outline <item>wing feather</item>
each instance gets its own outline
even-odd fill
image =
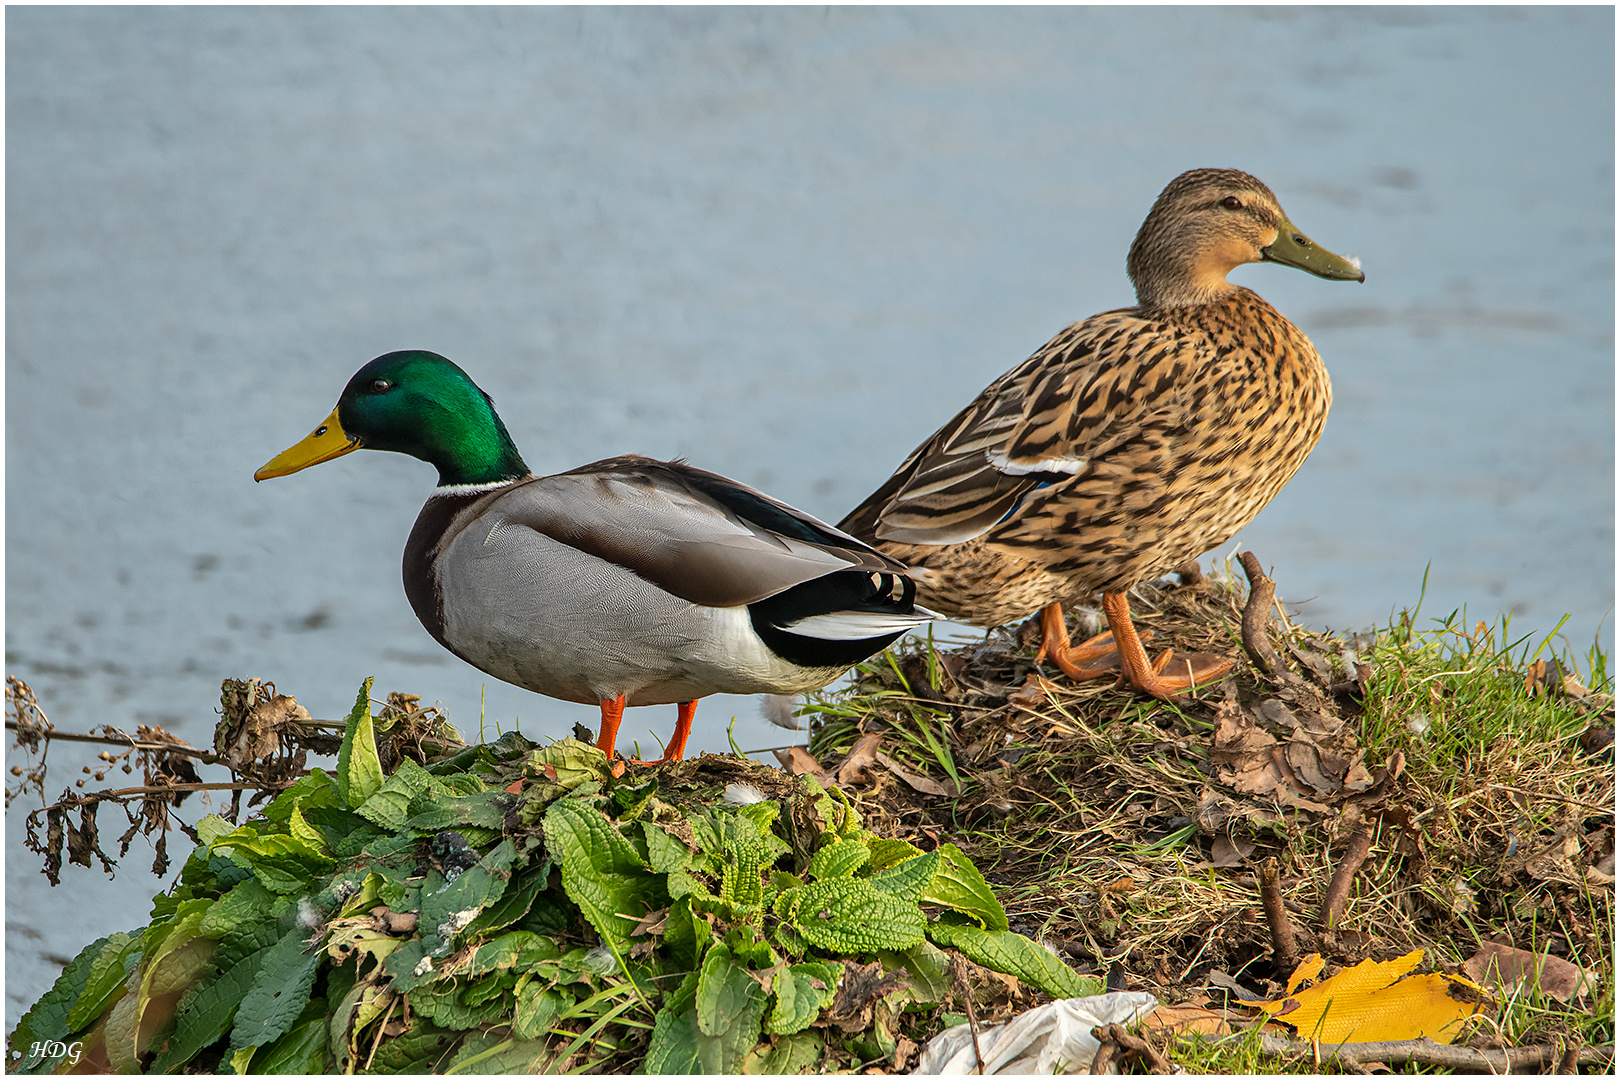
[[[1096,315],[1061,332],[1027,360],[995,381],[971,404],[914,451],[894,477],[843,522],[852,531],[884,540],[933,545],[959,543],[990,532],[1037,492],[1044,498],[1060,497],[1061,487],[1110,473],[1109,457],[1143,431],[1172,429],[1187,409],[1186,376],[1197,359],[1197,343],[1181,330],[1139,317],[1133,308]]]
[[[673,595],[708,607],[733,607],[753,603],[802,583],[844,569],[903,574],[905,566],[815,518],[734,481],[680,463],[628,456],[597,462],[566,473],[538,478],[503,495],[487,511],[632,571]]]

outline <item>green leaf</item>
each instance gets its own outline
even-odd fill
[[[123,984],[128,974],[127,958],[141,950],[143,941],[140,935],[118,933],[103,939],[105,943],[84,975],[83,989],[66,1018],[66,1031],[77,1031],[99,1017]]]
[[[508,1004],[499,998],[470,1006],[464,999],[465,988],[459,979],[414,987],[407,995],[412,1011],[442,1027],[454,1030],[465,1030],[484,1024],[497,1022],[508,1011]]]
[[[573,738],[566,738],[553,744],[531,751],[525,760],[524,774],[542,783],[555,783],[562,791],[571,791],[589,782],[607,780],[611,774],[606,754],[592,744]]]
[[[539,1071],[552,1051],[547,1042],[508,1038],[478,1031],[468,1036],[444,1068],[445,1074],[527,1074]]]
[[[738,964],[725,944],[716,944],[705,956],[698,981],[695,1005],[698,1032],[697,1039],[699,1061],[706,1072],[728,1074],[737,1072],[742,1056],[758,1042],[766,1001],[765,991],[745,966]]]
[[[949,958],[933,944],[926,940],[910,949],[892,954],[907,970],[910,975],[912,1000],[916,1002],[944,1002],[952,990],[948,975]]]
[[[775,1000],[764,1029],[776,1035],[790,1035],[808,1028],[824,1007],[832,1002],[837,993],[837,982],[843,971],[842,965],[831,963],[804,963],[782,969],[778,972],[773,987]]]
[[[871,837],[866,841],[871,853],[871,861],[868,865],[868,871],[874,874],[913,857],[923,854],[921,849],[904,840],[876,837]]]
[[[498,969],[515,967],[522,970],[540,961],[554,959],[561,955],[561,951],[552,939],[527,931],[513,931],[480,943],[469,958],[468,975],[479,976]]]
[[[724,855],[721,876],[720,899],[742,912],[758,911],[763,899],[761,869],[764,846],[758,825],[752,819],[739,815],[735,815],[725,822]]]
[[[248,922],[261,922],[272,917],[277,897],[255,878],[250,878],[233,887],[206,911],[200,928],[203,933],[219,937]]]
[[[412,801],[419,795],[440,785],[435,777],[409,758],[403,758],[396,769],[372,795],[355,808],[357,813],[379,826],[392,832],[398,832],[404,828]]]
[[[936,944],[957,949],[977,964],[1011,975],[1056,999],[1090,996],[1102,992],[1100,980],[1080,976],[1049,951],[1022,935],[1008,931],[989,931],[971,927],[935,923],[929,925],[929,935]]]
[[[56,1059],[31,1055],[30,1050],[35,1043],[64,1041],[76,1030],[67,1024],[67,1020],[77,1000],[81,997],[92,969],[109,947],[121,953],[127,943],[140,941],[140,932],[114,934],[97,940],[84,948],[63,970],[51,987],[21,1019],[11,1034],[8,1044],[11,1051],[23,1055],[20,1061],[7,1064],[8,1071],[33,1072],[52,1068],[59,1063]]]
[[[514,800],[511,794],[498,789],[472,795],[456,797],[442,797],[436,800],[433,806],[411,815],[404,825],[408,828],[423,832],[436,832],[460,826],[478,826],[499,832],[502,828],[507,806]]]
[[[940,853],[936,850],[906,860],[885,870],[873,874],[866,879],[876,888],[914,904],[918,903],[924,890],[934,878],[941,862]]]
[[[220,940],[214,959],[217,969],[223,971],[240,962],[275,945],[282,935],[279,915],[269,921],[244,923],[232,929]]]
[[[917,906],[880,890],[864,879],[839,878],[813,883],[798,891],[795,927],[812,946],[834,953],[867,953],[889,949],[906,949],[924,940],[925,919]]]
[[[852,877],[856,871],[870,860],[872,854],[866,843],[852,839],[838,841],[827,844],[817,851],[810,861],[807,872],[812,879],[824,881],[832,879]]]
[[[699,1063],[698,1029],[695,1009],[689,1008],[677,1013],[666,1008],[657,1012],[650,1044],[640,1070],[649,1075],[689,1075],[707,1071]]]
[[[563,797],[553,804],[545,816],[544,831],[548,850],[561,865],[564,890],[604,940],[615,942],[621,950],[628,947],[630,933],[644,913],[656,906],[651,902],[657,893],[657,883],[635,849],[600,811],[572,799]]]
[[[324,770],[316,768],[279,793],[261,812],[261,816],[267,820],[281,825],[288,822],[294,809],[305,812],[320,807],[336,807],[340,805],[336,782]]]
[[[204,846],[209,846],[218,838],[234,831],[235,826],[216,814],[206,814],[197,822],[196,829],[200,843]]]
[[[523,986],[517,993],[513,1025],[513,1033],[522,1039],[541,1039],[552,1026],[565,1007],[574,1004],[573,997],[535,981],[531,981]]]
[[[992,931],[1007,931],[1009,924],[1004,910],[980,872],[960,849],[953,844],[943,844],[937,849],[941,862],[931,882],[923,890],[920,901],[942,906],[976,918],[985,929]]]
[[[357,809],[383,785],[385,779],[376,747],[374,726],[370,710],[370,696],[373,680],[368,676],[358,693],[355,705],[347,721],[338,759],[337,772],[338,791],[344,805]]]
[[[510,878],[510,867],[517,857],[515,845],[508,839],[482,857],[478,863],[443,885],[433,885],[437,873],[430,874],[422,894],[419,931],[426,940],[431,935],[440,941],[450,942],[469,925],[481,910],[498,899],[505,890]]]
[[[466,933],[469,938],[490,933],[507,927],[521,920],[528,912],[536,896],[546,885],[551,865],[547,860],[509,883],[499,899],[488,905],[468,927]]]
[[[358,982],[349,988],[340,999],[337,1007],[331,1010],[328,1020],[328,1046],[335,1059],[335,1072],[348,1073],[355,1071],[354,1060],[357,1040],[367,1025],[392,1006],[396,999],[391,992],[370,982]],[[333,990],[329,982],[329,999]]]
[[[247,938],[226,938],[215,951],[214,962],[225,967],[216,977],[199,983],[180,1000],[174,1029],[159,1051],[148,1071],[155,1073],[167,1072],[187,1062],[199,1052],[219,1040],[229,1030],[239,1005],[253,985],[263,961],[270,951],[269,944],[224,965]],[[273,945],[274,927],[254,927],[260,933],[256,940],[270,939]]]
[[[742,1073],[752,1075],[789,1075],[817,1071],[816,1067],[826,1050],[823,1036],[817,1032],[803,1032],[784,1038],[776,1039],[772,1044],[758,1046],[746,1056],[742,1063]]]
[[[439,1030],[429,1023],[420,1023],[408,1032],[394,1039],[385,1040],[373,1058],[368,1071],[375,1073],[402,1073],[425,1074],[437,1071],[450,1054],[460,1037],[457,1033]]]
[[[244,825],[229,835],[215,840],[213,851],[229,853],[232,857],[244,860],[256,878],[270,890],[284,895],[306,891],[317,875],[330,871],[335,862],[319,849],[290,834],[274,833],[258,836],[252,826]]]
[[[195,932],[196,922],[200,922],[200,916],[188,928],[187,934],[171,936],[160,953],[146,960],[143,991],[152,995],[172,995],[182,993],[197,982],[210,968],[210,962],[217,944],[216,940]]]
[[[689,868],[695,857],[685,843],[654,822],[643,821],[641,825],[645,839],[650,867],[655,873],[666,874]]]
[[[331,927],[324,943],[325,950],[334,963],[341,965],[346,964],[350,958],[358,954],[368,956],[377,961],[382,961],[408,942],[404,939],[392,935],[371,925],[369,921],[351,918],[337,923]]]
[[[278,1039],[289,1030],[305,1005],[318,968],[322,950],[306,954],[305,929],[295,925],[269,949],[264,957],[251,987],[242,999],[231,1033],[230,1047],[234,1050],[263,1046]]]
[[[290,835],[318,855],[328,858],[331,854],[325,836],[317,829],[308,823],[299,808],[295,807],[291,810],[288,823]]]
[[[293,1027],[271,1045],[255,1054],[252,1060],[250,1072],[254,1074],[279,1075],[308,1075],[328,1072],[325,1001],[317,998],[303,1013]]]

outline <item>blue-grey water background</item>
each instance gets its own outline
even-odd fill
[[[1575,655],[1609,631],[1614,589],[1614,17],[1611,8],[482,9],[33,7],[7,9],[6,670],[29,681],[59,728],[152,723],[207,744],[223,676],[267,676],[321,717],[342,715],[364,677],[438,701],[463,731],[559,736],[594,713],[498,684],[440,650],[417,624],[398,585],[398,553],[433,475],[420,461],[369,453],[256,487],[251,472],[324,418],[353,369],[392,348],[433,348],[459,361],[490,391],[532,468],[550,472],[620,452],[687,457],[835,521],[979,389],[1074,319],[1131,302],[1123,256],[1159,188],[1189,166],[1241,166],[1270,184],[1298,226],[1329,248],[1364,260],[1366,285],[1330,283],[1272,266],[1243,267],[1232,278],[1257,289],[1313,336],[1333,373],[1336,396],[1324,439],[1292,485],[1233,543],[1256,550],[1307,624],[1365,628],[1414,603],[1428,566],[1427,614],[1512,612],[1514,628],[1543,635],[1569,612],[1563,635]],[[142,924],[154,889],[149,846],[137,840],[115,878],[71,866],[53,892],[20,842],[22,801],[6,813],[6,1028],[92,937]],[[787,743],[749,699],[723,698],[700,707],[694,747],[724,750],[730,723],[744,749]],[[53,796],[95,752],[59,745],[51,754]],[[620,741],[669,732],[670,708],[631,713]]]

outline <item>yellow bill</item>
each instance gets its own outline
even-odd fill
[[[359,440],[345,433],[339,421],[338,412],[335,407],[331,414],[308,436],[272,459],[253,475],[256,481],[288,475],[343,455],[359,448]]]

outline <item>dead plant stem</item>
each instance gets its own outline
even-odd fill
[[[1441,1044],[1424,1039],[1363,1043],[1349,1043],[1331,1046],[1262,1033],[1260,1039],[1262,1053],[1278,1056],[1309,1056],[1318,1061],[1335,1061],[1346,1064],[1414,1064],[1431,1065],[1475,1073],[1498,1073],[1536,1068],[1551,1068],[1567,1054],[1560,1046],[1536,1046],[1489,1050]],[[1581,1048],[1577,1054],[1577,1063],[1583,1065],[1604,1065],[1613,1061],[1613,1046]]]
[[[1275,597],[1275,583],[1263,571],[1256,556],[1252,552],[1244,551],[1237,556],[1249,581],[1250,593],[1244,606],[1241,622],[1241,638],[1244,649],[1257,668],[1268,675],[1275,675],[1281,670],[1282,662],[1270,643],[1269,636],[1270,611]]]
[[[1321,915],[1322,928],[1330,933],[1335,930],[1347,903],[1355,875],[1370,854],[1372,835],[1368,828],[1357,829],[1351,838],[1349,848],[1337,868],[1324,897]]]
[[[1279,881],[1278,865],[1275,858],[1268,858],[1261,868],[1259,876],[1261,897],[1273,943],[1273,963],[1279,974],[1286,975],[1295,969],[1298,959],[1291,922],[1283,903]]]
[[[50,741],[64,741],[97,743],[127,748],[139,751],[160,751],[198,758],[205,764],[219,764],[223,762],[214,753],[196,748],[183,743],[155,742],[135,740],[123,735],[117,736],[88,734],[48,730],[35,732],[43,739]],[[8,720],[5,724],[6,730],[19,731],[17,722]]]
[[[953,953],[949,967],[950,974],[958,992],[962,997],[969,1024],[976,1065],[975,1072],[981,1076],[984,1072],[984,1061],[980,1044],[979,1033],[976,1011],[967,977],[966,962],[960,953]]]

